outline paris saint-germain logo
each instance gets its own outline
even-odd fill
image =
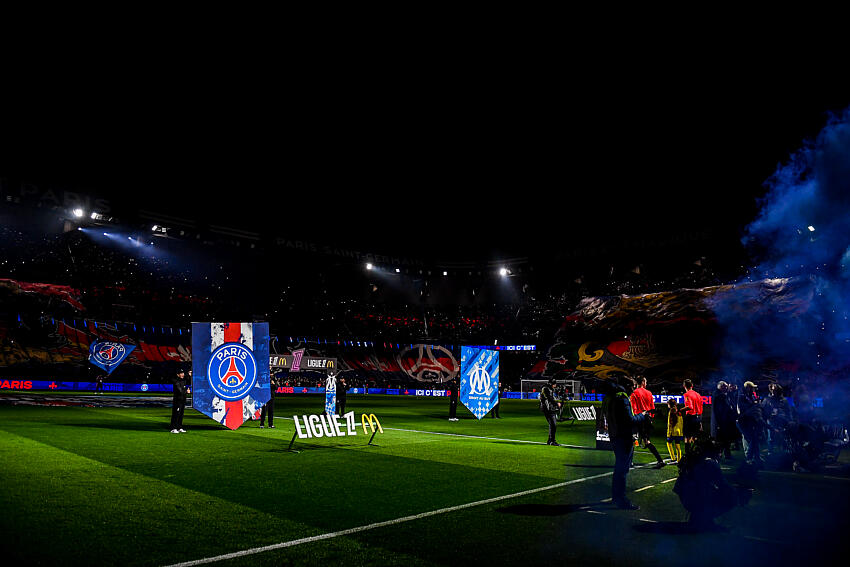
[[[126,350],[123,344],[112,342],[103,342],[95,345],[92,352],[92,359],[103,366],[108,366],[123,359]]]
[[[235,401],[243,399],[254,386],[257,379],[257,366],[252,350],[240,343],[225,343],[214,350],[210,358],[207,375],[210,386],[220,399],[227,401]]]

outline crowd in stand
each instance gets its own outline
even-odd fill
[[[191,321],[224,319],[241,316],[269,320],[274,332],[284,335],[366,338],[377,341],[404,342],[435,340],[457,343],[483,341],[495,336],[519,345],[548,340],[582,297],[592,294],[654,292],[670,285],[710,285],[718,280],[711,272],[688,269],[678,280],[653,280],[630,271],[618,278],[600,278],[597,284],[563,278],[561,284],[538,285],[530,275],[513,283],[521,291],[504,300],[487,292],[480,280],[457,280],[455,297],[429,293],[421,275],[410,276],[407,284],[415,293],[393,295],[392,301],[383,296],[358,264],[325,269],[320,265],[305,264],[303,269],[269,274],[260,252],[216,248],[214,254],[201,243],[171,240],[153,237],[111,236],[80,231],[49,235],[27,232],[12,227],[0,227],[0,275],[22,281],[68,285],[79,290],[86,318],[186,328]],[[72,315],[65,306],[52,303],[48,315]],[[468,288],[478,286],[478,298],[469,299]],[[246,282],[252,293],[245,293]]]

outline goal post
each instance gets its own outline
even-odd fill
[[[539,393],[548,382],[546,379],[521,379],[521,393],[526,394]],[[572,394],[577,396],[580,392],[581,381],[577,380],[568,380],[556,380],[556,385],[563,388],[566,394]]]

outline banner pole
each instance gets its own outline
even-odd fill
[[[376,446],[380,446],[372,443],[373,440],[378,431],[376,430],[378,429],[373,429],[373,432],[368,443],[368,445]]]
[[[297,436],[297,432],[295,432],[289,444],[287,451],[289,452],[300,453],[300,451],[294,450],[292,448],[293,445],[296,437]]]

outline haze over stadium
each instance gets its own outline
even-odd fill
[[[383,92],[367,80],[351,84],[343,105],[336,91],[298,90],[282,109],[276,93],[159,100],[140,86],[131,99],[80,101],[10,117],[0,135],[0,448],[3,462],[0,526],[11,538],[1,549],[17,563],[110,564],[461,564],[468,560],[458,549],[476,549],[476,560],[494,564],[592,562],[655,565],[685,557],[694,565],[714,565],[732,556],[753,565],[836,559],[824,540],[846,532],[849,344],[847,263],[850,257],[850,97],[824,83],[780,88],[694,76],[675,81],[647,78],[631,97],[618,95],[618,84],[583,84],[570,92],[530,83],[509,87],[491,75]],[[692,379],[705,405],[700,420],[708,439],[718,382],[784,387],[800,415],[794,434],[775,428],[763,447],[764,468],[744,450],[753,440],[738,434],[733,461],[709,459],[694,442],[683,461],[654,469],[643,445],[636,448],[627,490],[635,508],[612,505],[612,452],[599,450],[601,432],[609,439],[611,385],[644,374],[658,406],[654,436],[667,433],[668,399],[681,399],[684,378]],[[192,324],[205,321],[205,355],[240,336],[235,328],[213,322],[268,323],[270,354],[334,362],[334,372],[276,370],[278,390],[256,373],[277,413],[276,429],[259,429],[251,412],[230,423],[221,400],[209,394],[209,414],[186,407],[186,435],[166,435],[175,371],[193,368]],[[500,415],[461,406],[449,413],[450,383],[464,375],[460,348],[472,345],[493,353]],[[728,505],[705,527],[685,494],[693,467],[708,461]],[[350,383],[348,435],[298,436],[311,418],[327,427],[326,392],[336,371]],[[107,380],[107,396],[90,397],[99,370],[90,364],[89,349],[101,339],[135,347]],[[538,407],[539,389],[554,378],[561,405],[557,448],[544,443],[547,425]],[[383,427],[364,436],[373,416]],[[220,114],[222,98],[239,110]],[[234,380],[235,362],[219,365]]]

